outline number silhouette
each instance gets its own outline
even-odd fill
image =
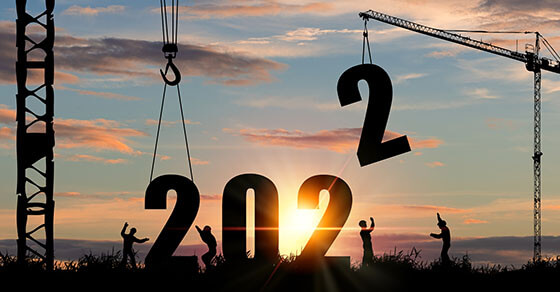
[[[303,209],[317,209],[319,206],[319,195],[322,190],[327,190],[329,193],[329,202],[326,210],[322,218],[313,234],[303,250],[298,260],[304,263],[309,262],[314,262],[323,258],[334,241],[345,223],[350,213],[352,204],[352,196],[350,188],[342,179],[335,176],[327,175],[316,175],[306,180],[301,186],[298,193],[298,208]]]
[[[247,259],[246,246],[247,243],[246,238],[246,205],[247,189],[254,189],[255,205],[255,246],[254,257],[255,261],[266,263],[274,263],[278,256],[279,238],[279,232],[278,228],[279,218],[278,193],[274,183],[267,178],[263,176],[255,174],[242,174],[231,179],[226,185],[223,192],[222,207],[223,249],[224,258],[229,262],[239,262]]]
[[[177,200],[174,208],[166,223],[146,257],[145,261],[147,266],[154,266],[168,262],[191,226],[199,210],[200,198],[199,192],[195,184],[189,179],[183,176],[170,174],[160,176],[153,180],[148,186],[145,195],[145,209],[166,209],[167,201],[167,194],[169,190],[174,190],[177,194]]]
[[[340,77],[337,86],[338,97],[342,107],[362,100],[358,86],[359,80],[365,80],[369,88],[369,99],[357,153],[361,167],[402,154],[410,151],[411,149],[406,135],[388,141],[382,142],[390,111],[392,100],[392,86],[391,81],[388,75],[381,67],[371,64],[362,64],[353,67],[345,71]]]

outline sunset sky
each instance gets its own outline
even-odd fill
[[[447,221],[457,243],[449,250],[455,257],[469,252],[477,262],[524,263],[532,257],[533,199],[533,76],[522,63],[411,32],[374,21],[369,23],[373,62],[386,70],[393,81],[393,102],[387,130],[409,136],[412,152],[360,168],[356,151],[368,99],[342,108],[336,93],[337,80],[346,69],[361,63],[363,22],[357,13],[371,9],[437,28],[540,31],[556,49],[560,50],[560,8],[556,0],[527,1],[523,0],[418,0],[332,1],[303,0],[215,1],[180,1],[179,52],[176,61],[183,75],[181,87],[193,162],[194,180],[201,194],[201,206],[195,224],[212,226],[221,250],[221,195],[226,182],[242,173],[260,173],[274,182],[280,194],[280,249],[283,254],[300,251],[310,235],[311,221],[320,219],[322,211],[303,211],[296,208],[297,189],[308,178],[317,174],[338,175],[350,185],[354,200],[350,216],[328,255],[352,255],[356,261],[361,251],[358,221],[374,216],[377,226],[373,236],[375,253],[424,246],[427,261],[436,256],[441,243],[427,235],[437,231],[436,211]],[[166,62],[161,51],[161,24],[158,0],[57,0],[55,10],[56,38],[55,47],[55,154],[55,238],[71,241],[84,250],[108,250],[112,241],[120,249],[120,230],[125,220],[154,242],[174,204],[165,211],[144,210],[144,193],[148,183],[163,84],[158,71]],[[15,86],[15,1],[0,2],[0,193],[0,247],[14,250],[16,234]],[[544,71],[542,88],[543,102],[543,254],[559,255],[560,251],[560,179],[560,106],[560,76]],[[168,90],[155,174],[175,173],[188,175],[176,90]],[[468,35],[513,50],[525,51],[525,43],[534,43],[534,35]],[[191,228],[183,243],[186,254],[206,252],[197,233]],[[28,0],[29,11],[39,12],[45,1]],[[56,246],[55,256],[63,258],[63,244]],[[361,83],[361,92],[367,95],[367,84]]]

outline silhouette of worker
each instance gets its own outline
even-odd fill
[[[123,244],[122,266],[126,266],[128,256],[130,259],[131,264],[135,269],[136,265],[135,258],[132,246],[133,246],[133,243],[143,243],[149,240],[149,238],[138,239],[133,235],[137,232],[136,228],[131,228],[128,234],[125,233],[128,226],[128,224],[126,221],[121,232],[121,235],[123,238],[124,243]]]
[[[203,242],[206,243],[209,249],[201,258],[203,262],[205,265],[206,269],[210,268],[212,259],[213,259],[216,254],[216,249],[217,245],[215,237],[212,235],[210,226],[206,226],[201,230],[197,224],[196,228],[198,231]]]
[[[446,265],[450,263],[450,259],[448,255],[448,251],[450,247],[450,243],[451,239],[450,232],[449,228],[448,228],[445,220],[442,220],[439,213],[437,213],[437,217],[438,221],[437,226],[441,229],[441,233],[437,234],[433,233],[430,234],[430,236],[438,239],[442,238],[443,244],[441,254],[441,259],[442,263]]]
[[[362,220],[358,223],[361,228],[360,235],[363,242],[363,252],[362,267],[369,266],[373,263],[373,251],[371,237],[371,233],[374,229],[375,225],[373,217],[370,217],[371,223],[370,227],[368,229],[366,220]]]

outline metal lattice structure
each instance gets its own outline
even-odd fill
[[[541,158],[542,154],[541,149],[541,71],[538,66],[534,66],[534,68],[531,68],[534,73],[534,153],[533,158],[534,186],[534,251],[533,260],[537,261],[541,259]],[[534,51],[534,58],[538,60],[539,49],[540,51],[539,36],[537,33]]]
[[[533,161],[534,183],[534,251],[533,260],[537,261],[541,259],[541,158],[542,154],[541,149],[541,70],[544,70],[556,73],[560,73],[560,62],[553,60],[539,57],[541,36],[545,46],[554,52],[555,58],[559,55],[551,48],[549,43],[536,31],[536,42],[533,50],[528,50],[524,53],[514,51],[477,40],[447,31],[426,26],[371,10],[370,11],[359,13],[359,16],[365,20],[373,19],[412,31],[480,50],[523,62],[525,64],[528,71],[534,72],[534,148]]]
[[[53,197],[54,181],[54,132],[53,128],[54,106],[54,65],[53,48],[55,36],[53,13],[55,0],[45,0],[45,10],[37,16],[31,16],[26,9],[27,0],[16,0],[17,14],[16,31],[17,61],[16,65],[17,87],[17,164],[17,231],[18,261],[24,264],[29,253],[42,260],[49,271],[53,268],[54,256],[54,237],[53,233],[54,213],[54,201]]]

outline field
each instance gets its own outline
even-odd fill
[[[53,288],[131,290],[145,291],[149,289],[163,290],[176,289],[191,291],[408,291],[412,290],[453,291],[479,290],[484,291],[520,291],[521,287],[545,287],[556,282],[560,275],[560,257],[533,263],[529,262],[518,269],[499,266],[473,266],[468,256],[453,259],[452,263],[446,266],[437,261],[427,263],[419,260],[419,253],[414,251],[407,253],[401,251],[376,257],[374,263],[371,267],[354,266],[348,269],[334,265],[329,266],[324,263],[313,269],[301,267],[296,257],[279,259],[279,265],[264,265],[249,261],[233,265],[229,264],[219,255],[216,259],[216,266],[208,270],[197,269],[189,271],[176,266],[157,271],[147,269],[141,264],[136,268],[120,266],[121,256],[119,251],[100,255],[85,255],[76,261],[66,262],[56,262],[54,271],[45,271],[43,265],[38,260],[29,260],[26,265],[19,266],[14,256],[0,254],[0,278],[5,282],[19,283],[29,288],[36,284]]]

